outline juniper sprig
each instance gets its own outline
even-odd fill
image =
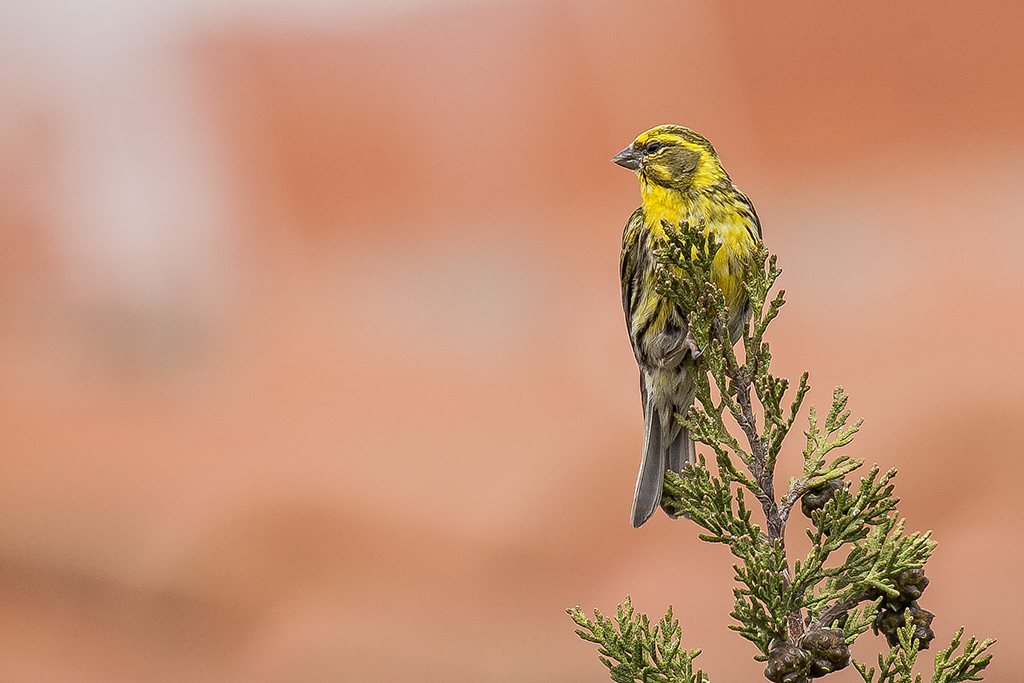
[[[598,644],[600,660],[609,670],[611,679],[617,683],[707,683],[707,677],[701,670],[693,671],[693,660],[700,654],[700,650],[687,650],[681,646],[681,630],[678,620],[674,619],[670,606],[663,618],[652,626],[647,616],[635,613],[628,595],[624,603],[618,606],[614,620],[595,609],[592,621],[579,606],[566,610],[579,628],[576,632],[582,639]]]
[[[982,680],[981,673],[990,662],[992,655],[987,651],[996,641],[990,638],[980,642],[970,637],[958,655],[964,630],[961,626],[954,635],[950,646],[937,654],[931,683],[962,683]],[[878,654],[878,669],[856,661],[854,665],[865,683],[921,683],[921,675],[912,673],[921,647],[914,636],[915,624],[909,622],[895,632],[896,640],[887,653]]]
[[[779,495],[773,478],[784,439],[790,434],[811,386],[804,372],[792,393],[789,380],[771,373],[772,353],[764,334],[785,303],[785,291],[769,296],[779,276],[776,258],[758,245],[744,283],[752,315],[743,330],[743,358],[733,350],[729,329],[732,317],[711,272],[718,245],[714,232],[685,223],[667,225],[658,249],[657,289],[689,313],[687,323],[700,352],[693,373],[695,405],[676,418],[694,440],[710,448],[715,468],[705,461],[666,473],[661,502],[667,511],[697,524],[700,540],[726,545],[736,559],[732,629],[757,647],[754,659],[766,662],[765,677],[774,682],[803,683],[846,667],[851,661],[848,646],[870,629],[886,637],[890,648],[875,670],[853,661],[866,683],[911,683],[921,679],[912,672],[919,650],[929,646],[932,614],[916,603],[929,583],[923,569],[936,546],[929,532],[907,532],[894,493],[895,469],[884,472],[875,464],[855,484],[846,478],[865,464],[845,452],[862,424],[851,420],[847,394],[838,386],[823,421],[812,406],[809,410],[802,470]],[[646,615],[636,615],[627,597],[614,622],[596,611],[592,622],[578,607],[570,611],[582,638],[596,643],[614,681],[706,681],[703,673],[692,674],[692,659],[699,651],[682,649],[678,625],[670,612],[652,628]],[[987,651],[994,641],[969,639],[958,656],[963,628],[935,660],[933,683],[957,683],[978,679],[992,657]],[[805,532],[811,546],[805,557],[792,561],[786,549],[786,529],[797,504],[811,522]],[[757,501],[761,517],[747,504],[750,497]]]

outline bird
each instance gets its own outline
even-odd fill
[[[640,391],[645,425],[642,456],[631,513],[632,526],[638,528],[651,517],[661,502],[664,475],[670,469],[681,473],[685,464],[697,464],[694,442],[675,416],[684,415],[693,404],[695,361],[701,354],[687,324],[688,311],[656,290],[657,243],[665,237],[665,224],[675,225],[684,222],[712,233],[720,246],[713,259],[711,278],[721,290],[729,310],[729,332],[732,343],[736,343],[752,313],[743,283],[748,264],[762,239],[761,225],[751,200],[733,184],[714,147],[705,137],[686,127],[668,124],[648,129],[611,160],[618,165],[635,172],[640,184],[641,204],[628,219],[623,233],[620,269],[622,304],[631,345],[640,373]]]

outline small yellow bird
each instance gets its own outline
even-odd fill
[[[749,304],[742,284],[752,252],[761,239],[761,225],[751,201],[732,183],[710,141],[683,126],[661,125],[641,134],[611,161],[637,173],[642,201],[625,226],[620,263],[622,302],[631,343],[641,376],[640,386],[645,425],[643,452],[632,508],[632,525],[638,527],[648,520],[661,501],[664,476],[668,468],[680,472],[685,463],[696,463],[694,443],[675,416],[686,413],[694,401],[695,388],[692,376],[695,355],[700,353],[687,325],[687,313],[678,304],[658,294],[655,288],[656,241],[664,236],[663,219],[674,225],[682,221],[712,232],[721,245],[713,260],[713,278],[722,291],[730,312],[730,335],[734,344],[750,316]]]

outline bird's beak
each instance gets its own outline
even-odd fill
[[[612,158],[611,161],[627,169],[635,171],[640,168],[640,162],[633,150],[631,146],[626,148]]]

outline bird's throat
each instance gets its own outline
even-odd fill
[[[646,225],[649,232],[656,238],[664,238],[663,219],[672,224],[689,219],[693,203],[687,195],[674,189],[664,187],[641,177],[641,193]]]

